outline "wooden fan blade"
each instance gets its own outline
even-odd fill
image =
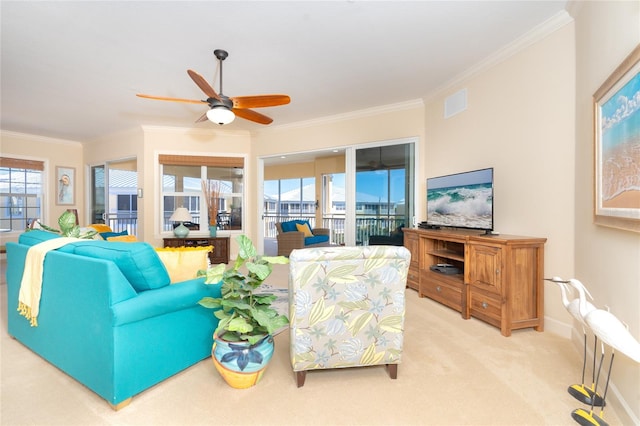
[[[243,96],[229,98],[233,101],[233,108],[256,108],[278,106],[290,103],[290,98],[288,95],[276,94],[271,94],[267,95]]]
[[[196,72],[192,70],[188,70],[187,72],[192,79],[198,86],[209,98],[213,98],[219,100],[221,100],[220,96],[216,92],[211,86],[201,75]]]
[[[196,100],[166,97],[155,96],[143,94],[136,94],[136,96],[149,99],[166,101],[181,102],[186,103],[203,104],[201,103],[207,104],[207,102],[203,100]]]
[[[274,120],[262,114],[249,109],[235,109],[234,107],[233,111],[236,116],[252,121],[257,123],[266,125],[271,123]]]

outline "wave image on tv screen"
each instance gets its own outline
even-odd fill
[[[427,221],[429,225],[489,230],[493,230],[493,168],[427,179]]]

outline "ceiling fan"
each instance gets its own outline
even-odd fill
[[[208,119],[211,121],[220,125],[231,123],[234,119],[236,115],[240,117],[257,123],[266,125],[271,123],[273,119],[249,108],[258,108],[284,105],[290,103],[290,98],[288,95],[276,94],[230,97],[223,95],[222,90],[222,66],[223,62],[228,56],[228,52],[221,49],[217,49],[213,52],[219,62],[220,76],[219,95],[213,88],[201,75],[190,69],[186,71],[196,84],[207,96],[207,100],[196,100],[155,96],[143,94],[137,94],[138,97],[157,100],[201,104],[208,104],[210,109],[201,116],[196,122],[201,122]]]

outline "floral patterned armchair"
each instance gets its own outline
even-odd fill
[[[304,386],[307,370],[353,367],[376,365],[386,365],[391,378],[395,380],[402,353],[405,306],[405,290],[410,253],[406,248],[398,246],[362,246],[358,247],[330,247],[292,250],[290,258],[289,293],[290,323],[290,356],[298,387]]]

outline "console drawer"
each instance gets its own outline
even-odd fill
[[[462,307],[463,303],[462,298],[462,282],[452,276],[443,276],[437,273],[428,271],[422,272],[431,278],[421,280],[419,294],[422,297],[428,297],[457,311],[462,313]]]
[[[410,266],[408,271],[407,280],[407,286],[412,289],[419,290],[419,271],[417,267],[415,266]]]
[[[469,305],[470,315],[487,322],[500,328],[502,312],[502,305],[499,299],[489,296],[488,294],[471,290],[469,294]]]

